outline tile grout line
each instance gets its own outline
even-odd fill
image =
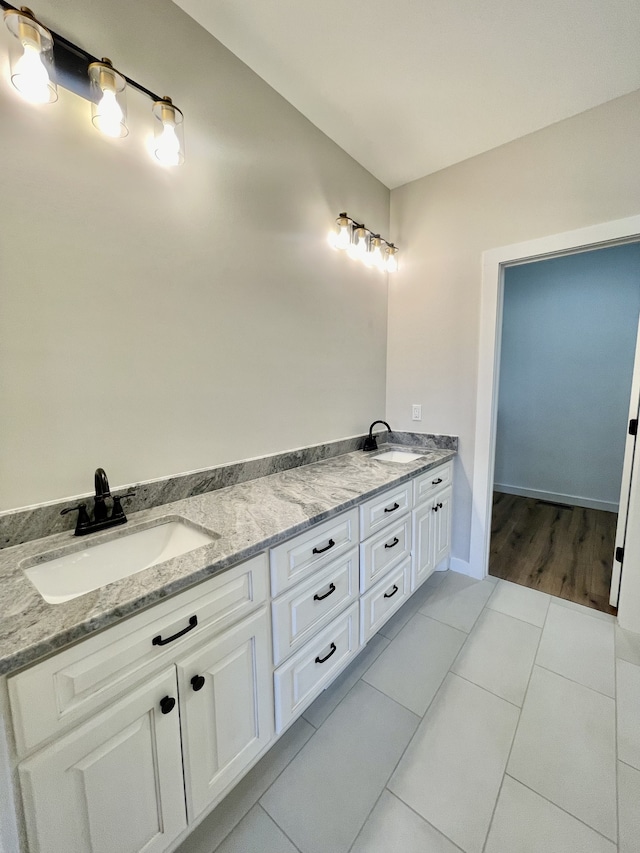
[[[614,775],[616,799],[616,831],[617,829],[616,846],[618,851],[620,847],[620,813],[619,790],[618,780],[619,762],[618,718],[618,665],[616,655],[616,646],[615,627],[614,629],[614,721],[615,743],[615,775]]]
[[[541,669],[564,679],[570,682],[599,695],[616,703],[615,696],[612,696],[585,684],[547,667],[534,661],[534,665]],[[615,682],[615,675],[614,677],[614,684]]]
[[[513,748],[517,735],[522,715],[522,712],[526,702],[531,680],[535,666],[535,663],[550,610],[550,602],[546,611],[543,625],[541,630],[528,679],[526,688],[523,696],[522,705],[519,710],[518,716],[507,758],[505,762],[503,774],[495,801],[482,849],[481,853],[485,853],[497,809],[498,804],[507,774],[507,770]]]
[[[450,669],[446,675],[450,674],[487,693],[491,696],[499,699],[516,708],[520,711],[522,706],[512,701],[507,699],[483,686],[478,684],[470,679]]]
[[[386,791],[414,814],[422,821],[448,840],[456,849],[461,851],[461,853],[465,853],[465,851],[455,842],[451,839],[440,829],[439,829],[418,812],[395,793],[388,788],[385,788]]]
[[[359,829],[356,835],[348,849],[347,853],[351,853],[352,850],[372,814],[379,802],[386,788],[386,786],[382,788],[382,789],[379,795],[376,799],[373,805]]]
[[[259,802],[255,804],[287,839],[292,845],[294,849],[297,853],[301,853],[299,848],[292,840],[282,828],[277,823],[273,818],[262,806]]]

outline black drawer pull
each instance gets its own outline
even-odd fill
[[[315,663],[323,663],[327,661],[336,651],[337,649],[336,645],[332,641],[331,646],[331,650],[327,656],[321,659],[318,655],[315,659]]]
[[[442,478],[437,478],[437,479],[432,481],[432,485],[436,485],[441,483],[443,481]]]
[[[167,714],[171,712],[175,706],[176,702],[174,698],[168,696],[164,696],[160,701],[160,707],[162,714]]]
[[[396,501],[393,506],[390,508],[385,508],[384,511],[386,513],[392,512],[398,509],[399,505]]]
[[[440,501],[437,505],[440,510],[443,506],[443,505]]]
[[[329,590],[323,595],[314,594],[313,600],[320,601],[325,599],[333,593],[337,589],[333,583],[330,583]]]
[[[432,510],[435,512],[439,511],[438,510],[438,506],[437,504],[432,507]]]
[[[327,546],[323,548],[317,549],[319,548],[314,547],[312,551],[313,554],[320,554],[327,551],[333,547],[335,546],[335,541],[333,539],[329,539],[329,542]]]
[[[399,541],[398,537],[394,537],[394,540],[389,544],[390,543],[385,543],[385,548],[391,548],[398,544],[400,542]]]
[[[190,681],[191,684],[194,691],[198,691],[201,690],[205,683],[205,678],[200,675],[195,675]]]
[[[162,646],[167,644],[182,636],[197,626],[198,622],[196,614],[195,616],[190,617],[188,626],[181,631],[165,639],[164,640],[160,634],[152,639],[152,644]]]
[[[383,598],[390,598],[394,596],[398,591],[398,586],[394,584],[393,590],[389,593],[385,593]]]

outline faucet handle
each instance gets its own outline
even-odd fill
[[[74,511],[78,511],[78,517],[76,526],[75,535],[78,535],[80,531],[86,528],[90,525],[90,519],[86,509],[86,503],[81,503],[74,507],[70,507],[63,509],[60,513],[60,515],[65,515]]]
[[[113,506],[110,518],[113,520],[120,519],[127,521],[121,504],[121,500],[130,497],[135,496],[136,492],[134,491],[121,495],[113,495]]]

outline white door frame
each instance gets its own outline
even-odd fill
[[[474,577],[483,578],[488,574],[495,451],[504,277],[505,267],[633,241],[640,239],[640,215],[638,215],[486,251],[482,257],[482,286],[481,295],[475,442],[472,495],[472,512],[470,550],[470,572]]]

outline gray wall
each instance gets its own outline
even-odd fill
[[[495,490],[613,511],[618,509],[633,366],[640,309],[640,243],[560,257],[508,268],[505,277],[495,469]]]
[[[391,192],[392,233],[403,250],[400,271],[390,288],[387,376],[387,419],[396,430],[411,428],[411,403],[422,403],[424,421],[430,431],[459,434],[460,452],[456,467],[453,543],[454,568],[468,560],[472,505],[471,484],[473,475],[482,253],[490,249],[640,213],[640,176],[637,141],[640,136],[640,91],[608,103]]]
[[[7,80],[8,30],[0,25],[0,151],[2,175],[0,222],[0,504],[1,510],[90,491],[95,467],[105,466],[113,486],[360,433],[384,413],[387,303],[386,280],[328,248],[325,237],[338,212],[346,210],[380,232],[388,233],[390,192],[169,0],[57,0],[41,0],[36,11],[42,21],[161,95],[169,94],[185,113],[186,164],[170,171],[155,165],[146,149],[152,124],[149,100],[131,89],[128,95],[130,136],[110,141],[91,127],[88,103],[62,89],[56,105],[34,108],[19,98]]]

